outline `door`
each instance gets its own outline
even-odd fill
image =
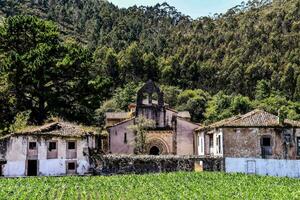
[[[37,176],[37,160],[28,160],[27,171],[27,176]]]

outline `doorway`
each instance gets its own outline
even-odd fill
[[[27,176],[37,176],[37,160],[28,160],[27,171]]]
[[[158,147],[154,146],[152,147],[151,147],[150,151],[150,155],[159,155],[160,153],[160,151]]]

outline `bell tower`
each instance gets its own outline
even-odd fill
[[[164,95],[163,93],[157,85],[151,80],[150,80],[138,91],[137,95],[136,110],[136,117],[143,115],[145,117],[149,119],[155,120],[157,128],[158,127],[165,127],[166,121],[166,112],[164,104]],[[157,95],[157,100],[153,99],[154,95]]]

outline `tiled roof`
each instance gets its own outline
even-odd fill
[[[183,112],[178,112],[177,116],[178,114],[178,117],[187,118],[191,118],[191,116],[189,112],[187,111],[181,111]]]
[[[73,137],[80,137],[88,135],[98,134],[98,130],[97,132],[95,127],[86,127],[75,124],[68,122],[53,122],[44,125],[28,129],[23,130],[12,134],[13,135],[39,135],[52,136]]]
[[[220,121],[204,127],[199,128],[198,130],[214,128],[227,127],[280,127],[284,126],[295,127],[300,127],[300,122],[291,120],[285,119],[283,125],[278,123],[278,117],[272,114],[265,111],[256,109],[256,110],[250,112],[246,114],[236,116],[226,119]]]
[[[105,127],[108,129],[122,124],[133,120],[135,119],[135,117],[131,117],[133,118],[126,119],[113,125]]]
[[[128,112],[107,112],[106,114],[106,118],[109,119],[126,119],[130,117],[130,113]]]

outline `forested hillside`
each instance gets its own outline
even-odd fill
[[[103,113],[108,110],[124,110],[129,102],[134,101],[135,92],[141,82],[151,78],[163,86],[167,102],[178,110],[190,110],[194,121],[209,122],[245,112],[258,107],[276,114],[280,110],[291,119],[300,119],[300,47],[300,2],[296,0],[259,1],[255,0],[232,8],[226,14],[200,18],[195,20],[178,12],[175,8],[165,3],[150,7],[132,7],[128,9],[120,9],[107,1],[94,0],[0,0],[0,14],[3,18],[0,30],[0,130],[11,131],[11,124],[29,118],[29,123],[41,123],[52,115],[87,124],[99,125],[103,123]]]

